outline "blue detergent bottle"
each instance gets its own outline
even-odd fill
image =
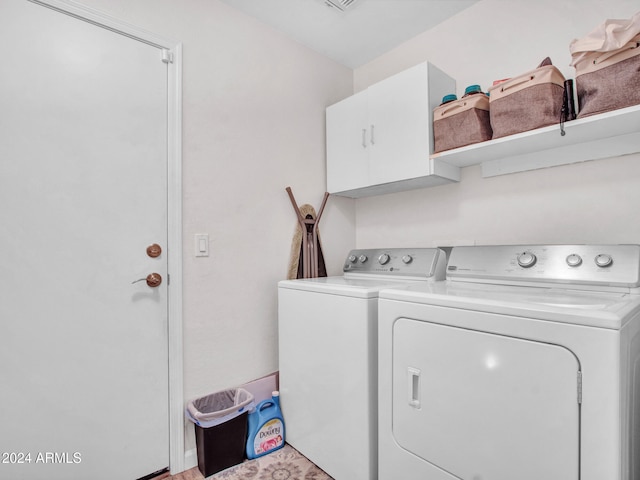
[[[278,391],[274,391],[270,400],[268,399],[261,402],[253,409],[249,412],[248,419],[248,436],[246,449],[247,459],[253,459],[259,457],[283,447],[285,442],[285,428],[280,406]]]

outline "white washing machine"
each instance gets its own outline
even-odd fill
[[[537,246],[454,247],[447,266],[447,281],[379,292],[379,479],[384,480],[640,480],[640,245],[557,245]]]
[[[279,306],[279,366],[281,402],[286,431],[286,441],[337,480],[373,480],[377,478],[377,338],[378,292],[383,288],[411,284],[427,284],[445,277],[446,258],[442,249],[416,249],[353,250],[345,260],[343,276],[282,281],[278,283]]]

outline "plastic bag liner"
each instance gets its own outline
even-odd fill
[[[202,397],[193,400],[188,403],[186,411],[187,418],[200,427],[207,428],[221,424],[238,416],[245,411],[251,408],[254,398],[252,394],[246,390],[241,388],[236,388],[218,392]]]

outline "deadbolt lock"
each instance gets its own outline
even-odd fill
[[[159,244],[153,244],[147,247],[146,251],[148,256],[152,258],[155,258],[161,255],[162,251],[162,249]]]

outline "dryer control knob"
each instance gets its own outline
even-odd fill
[[[569,266],[574,267],[580,266],[582,262],[582,258],[577,254],[571,254],[566,257],[566,262]]]
[[[387,254],[383,254],[378,257],[378,262],[382,265],[384,265],[388,263],[390,259],[389,255]]]
[[[365,255],[361,255],[359,256],[359,260],[361,263],[365,263],[368,259],[369,258]]]
[[[600,254],[595,257],[595,262],[598,267],[606,267],[610,266],[613,262],[613,260],[611,256],[607,254]]]
[[[517,258],[517,261],[520,266],[524,268],[529,268],[535,265],[537,259],[536,257],[533,253],[529,252],[524,252],[520,254],[519,254]]]
[[[355,255],[351,255],[348,257],[348,261],[351,263],[355,263],[357,261],[357,257]]]
[[[406,264],[407,264],[411,263],[413,259],[411,255],[405,255],[402,257],[402,261]]]

